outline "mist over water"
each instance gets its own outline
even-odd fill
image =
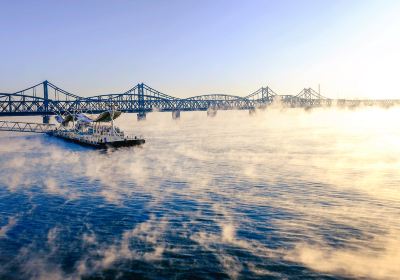
[[[97,151],[44,135],[0,133],[0,279],[110,279],[114,278],[235,279],[341,279],[346,278],[397,279],[400,274],[400,145],[399,108],[324,109],[309,110],[273,108],[250,117],[248,111],[219,111],[215,118],[208,118],[205,112],[181,112],[181,120],[172,120],[170,113],[149,113],[146,121],[137,122],[135,114],[126,114],[117,121],[117,126],[147,138],[144,146],[106,151]]]

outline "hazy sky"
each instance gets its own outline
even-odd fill
[[[397,84],[400,65],[400,1],[332,0],[254,1],[215,0],[205,1],[110,1],[20,1],[0,0],[0,92],[12,92],[46,79],[69,91],[83,96],[87,95],[125,91],[139,82],[143,82],[165,93],[181,97],[210,93],[221,93],[245,95],[267,84],[279,94],[295,94],[305,87],[321,88],[322,93],[329,97],[400,97],[400,91]]]

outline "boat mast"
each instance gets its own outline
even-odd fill
[[[114,128],[114,107],[112,104],[111,111],[111,115],[110,113],[111,117],[111,127],[112,125],[111,133],[112,131],[111,135],[114,135],[115,134],[114,131],[115,133]]]

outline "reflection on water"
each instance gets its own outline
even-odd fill
[[[328,109],[307,111],[296,109],[262,111],[251,117],[247,111],[218,112],[216,118],[207,118],[205,112],[181,113],[181,120],[174,121],[169,113],[150,113],[145,122],[135,122],[136,115],[126,115],[118,121],[118,126],[146,136],[146,144],[141,147],[102,152],[85,148],[43,135],[0,134],[0,276],[9,279],[31,278],[40,279],[176,278],[180,279],[207,278],[268,278],[275,279],[315,278],[335,279],[343,277],[394,279],[400,274],[400,192],[398,188],[400,180],[400,128],[398,124],[400,109],[394,108],[387,110],[366,108],[353,111]]]

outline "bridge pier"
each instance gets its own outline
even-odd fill
[[[139,121],[146,120],[146,113],[144,112],[139,112],[137,115],[137,120]]]
[[[50,116],[48,115],[44,115],[43,118],[43,124],[49,124],[50,118]]]
[[[175,110],[173,111],[172,112],[172,118],[175,119],[180,119],[180,111],[179,110]]]
[[[210,117],[215,117],[217,113],[217,110],[213,108],[208,108],[207,112],[207,116]]]
[[[249,108],[249,115],[251,115],[251,116],[256,114],[256,109],[255,108],[251,108],[250,110]]]

